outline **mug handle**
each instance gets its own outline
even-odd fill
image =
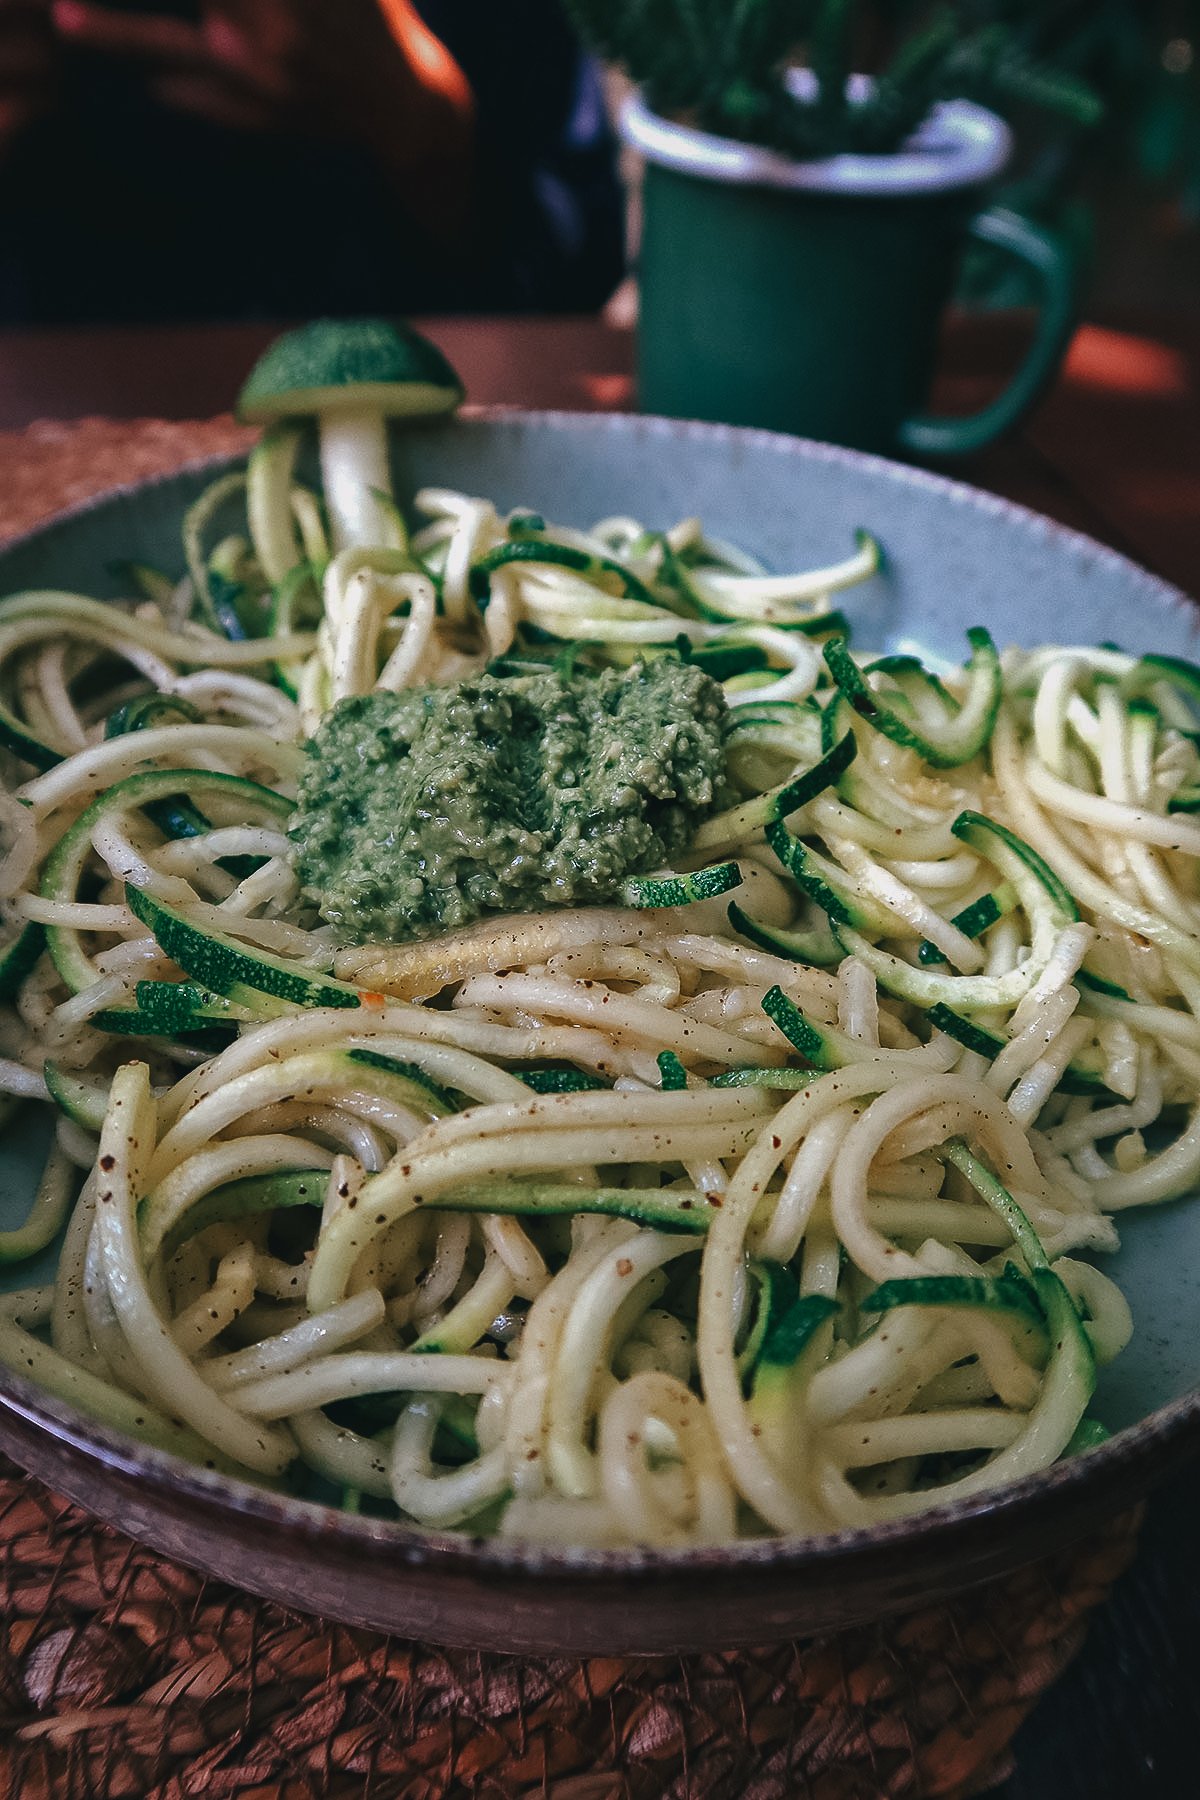
[[[1033,270],[1041,288],[1041,299],[1034,338],[1024,360],[1003,392],[979,411],[964,417],[919,415],[900,426],[899,439],[903,448],[919,456],[937,457],[961,455],[977,451],[1014,426],[1036,401],[1055,374],[1070,341],[1077,319],[1078,282],[1076,257],[1061,238],[1010,209],[996,206],[974,216],[967,229],[973,238],[1009,253]]]

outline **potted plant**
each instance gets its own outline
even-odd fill
[[[601,54],[622,67],[638,87],[623,110],[624,135],[646,160],[640,278],[639,397],[648,410],[791,430],[871,449],[945,455],[977,449],[1016,422],[1057,368],[1074,324],[1076,286],[1072,255],[1054,235],[1007,209],[981,206],[982,194],[1006,166],[1013,145],[1009,126],[985,101],[1045,105],[1086,124],[1099,104],[1082,82],[1031,59],[1022,27],[1038,9],[1034,0],[976,0],[927,12],[897,41],[874,78],[852,73],[855,52],[882,16],[913,8],[856,5],[855,0],[567,0],[576,24]],[[966,420],[922,416],[933,373],[938,326],[964,245],[972,238],[1006,251],[1033,270],[1042,302],[1027,358],[997,400]]]

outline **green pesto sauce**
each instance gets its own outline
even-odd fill
[[[609,901],[626,876],[659,868],[684,855],[700,822],[728,798],[723,780],[724,693],[703,670],[665,656],[627,670],[563,676],[553,670],[512,679],[483,675],[449,686],[376,693],[339,702],[326,717],[309,745],[291,832],[296,870],[306,895],[348,941],[407,940],[459,928],[486,914]]]

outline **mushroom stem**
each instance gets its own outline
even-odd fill
[[[356,547],[399,547],[395,524],[375,494],[392,495],[385,419],[374,408],[338,408],[323,411],[319,420],[320,457],[323,486],[335,551]]]

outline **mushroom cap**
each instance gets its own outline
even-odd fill
[[[279,419],[368,407],[386,416],[427,417],[451,411],[461,402],[465,391],[459,377],[438,348],[408,326],[376,318],[338,320],[318,319],[281,336],[263,353],[243,385],[236,407],[237,417],[245,423],[269,424]]]

